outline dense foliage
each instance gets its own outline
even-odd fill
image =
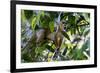
[[[21,61],[26,63],[27,62],[45,62],[56,61],[79,60],[85,60],[89,59],[90,53],[90,34],[89,36],[90,30],[90,14],[88,13],[80,12],[57,12],[49,11],[27,10],[21,10]],[[55,51],[56,47],[55,43],[51,40],[49,40],[45,38],[39,38],[39,35],[46,37],[50,32],[51,35],[50,37],[54,36],[51,33],[54,33],[55,34],[57,30],[57,26],[59,26],[61,21],[64,21],[64,32],[61,32],[61,35],[63,35],[63,41],[60,47],[59,54],[57,54],[57,56],[54,60],[53,58]],[[46,30],[45,33],[41,33],[45,31],[43,30]]]

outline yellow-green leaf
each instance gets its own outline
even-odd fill
[[[55,31],[54,30],[54,22],[53,21],[49,23],[49,27],[51,32]]]
[[[32,20],[32,22],[31,24],[33,31],[35,28],[37,20],[36,19],[38,18],[34,17]]]

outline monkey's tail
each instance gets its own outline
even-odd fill
[[[59,53],[59,49],[58,47],[55,51],[54,56],[53,54],[53,58],[55,61],[58,57]]]

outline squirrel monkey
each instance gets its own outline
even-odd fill
[[[49,28],[44,28],[43,30],[43,28],[38,30],[33,33],[33,35],[30,40],[29,40],[27,45],[26,46],[27,49],[33,47],[31,46],[30,46],[33,42],[37,44],[47,39],[50,39],[48,40],[53,41],[56,47],[54,57],[55,58],[58,56],[59,52],[63,39],[62,31],[64,31],[64,21],[60,21],[62,22],[57,23],[57,28],[55,33],[55,31],[51,33]]]
[[[57,58],[57,57],[59,53],[60,49],[63,39],[62,31],[64,31],[64,21],[60,21],[62,22],[58,23],[58,27],[56,32],[55,35],[54,39],[54,43],[56,47],[54,56],[53,57],[53,58]]]

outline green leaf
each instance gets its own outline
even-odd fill
[[[21,10],[21,17],[22,23],[24,23],[26,19],[25,16],[24,12],[25,11]]]
[[[84,16],[84,19],[89,22],[90,20],[90,13],[83,13],[82,16]]]
[[[46,46],[46,47],[49,51],[54,52],[54,50],[51,46],[47,45]]]
[[[69,47],[66,47],[63,52],[63,53],[61,54],[65,56],[67,52],[67,48]]]
[[[25,60],[27,62],[32,62],[32,59],[29,53],[27,52],[26,52],[22,54],[21,58]]]
[[[83,53],[81,49],[77,49],[76,54],[76,59],[78,60],[82,60],[83,59],[82,56],[83,58]]]
[[[68,14],[69,13],[66,12],[62,13],[61,18],[61,20],[66,20],[68,16]]]
[[[53,11],[49,12],[48,12],[50,16],[50,20],[53,21],[51,20],[56,20],[54,19],[58,17],[58,13],[56,12],[51,12]]]
[[[86,51],[87,48],[90,48],[90,39],[88,39],[82,46],[82,51]]]
[[[35,29],[37,21],[37,17],[34,17],[32,20],[32,21],[31,25],[33,30]]]
[[[51,32],[55,31],[54,30],[54,22],[53,21],[49,23],[49,27]]]
[[[43,51],[42,47],[37,47],[39,48],[36,48],[35,52],[36,50],[36,53],[42,53]]]
[[[70,15],[69,17],[68,15],[68,22],[72,25],[76,24],[75,23],[75,16]]]
[[[30,19],[32,17],[33,13],[33,11],[31,10],[24,10],[24,12],[26,19]]]
[[[85,37],[89,34],[90,30],[88,30],[84,32],[84,35]]]
[[[62,33],[70,42],[70,37],[69,36],[66,32],[62,31]]]

